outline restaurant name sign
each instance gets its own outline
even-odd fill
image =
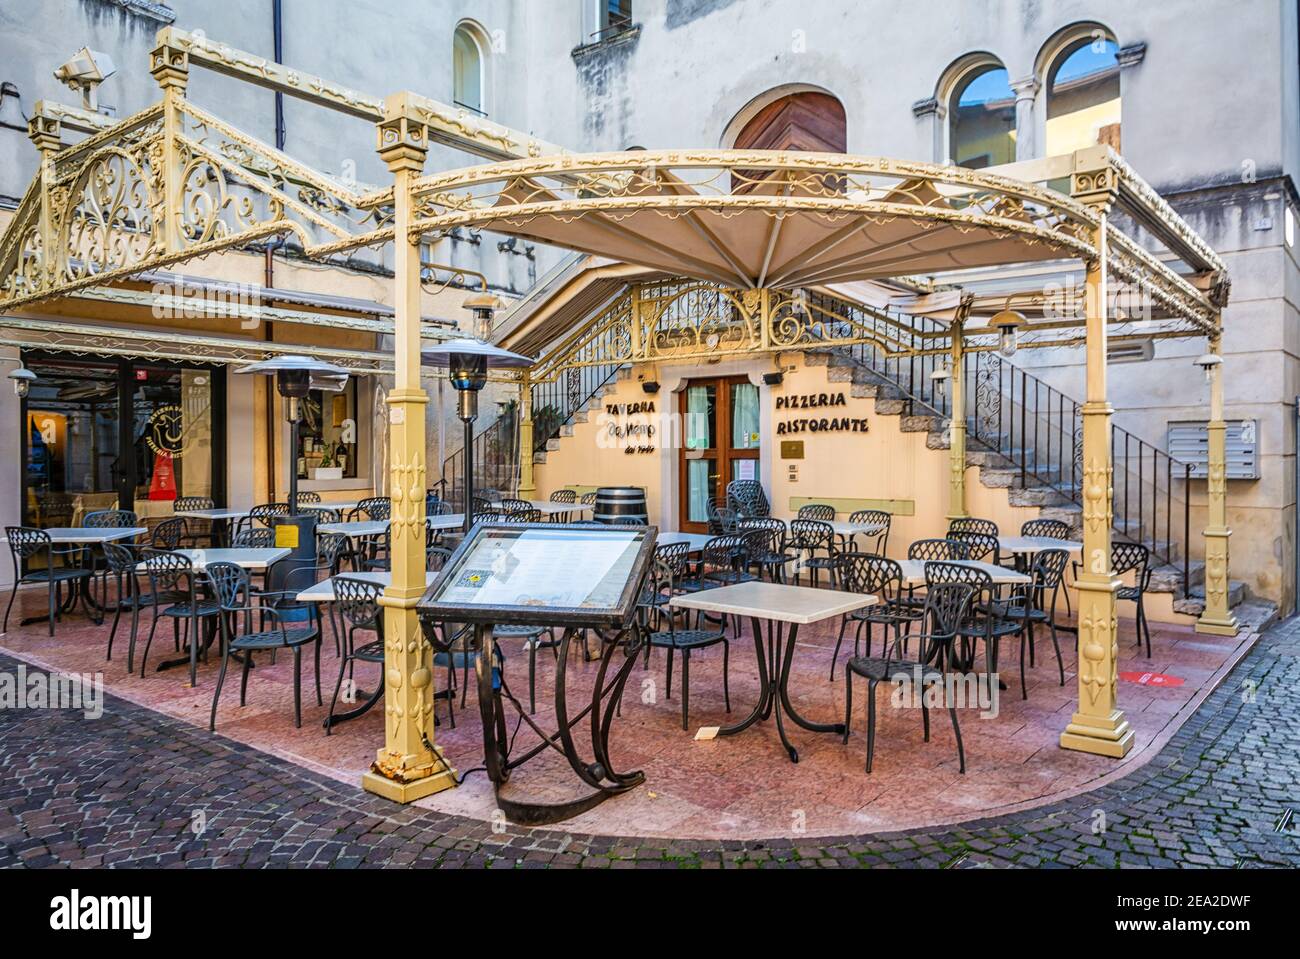
[[[604,431],[598,435],[598,445],[621,448],[626,455],[648,454],[656,451],[655,438],[658,431],[654,421],[656,410],[653,400],[639,403],[606,404],[605,413],[599,418],[603,421]]]
[[[842,415],[816,416],[796,416],[776,424],[776,435],[781,436],[808,433],[839,432],[865,433],[868,429],[867,418]],[[800,411],[831,410],[847,407],[847,399],[843,391],[834,393],[797,394],[776,397],[775,407],[777,412],[796,410]]]

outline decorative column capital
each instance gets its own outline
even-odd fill
[[[1076,200],[1092,208],[1096,212],[1106,214],[1112,208],[1118,195],[1119,181],[1118,173],[1110,163],[1092,169],[1075,171],[1071,176],[1071,196]]]
[[[385,103],[385,118],[377,124],[377,151],[392,172],[406,170],[418,173],[423,170],[429,147],[429,128],[411,101],[411,94],[399,93],[388,98]]]
[[[35,113],[28,121],[27,133],[29,138],[40,152],[44,155],[56,152],[61,149],[62,143],[61,139],[62,125],[58,117],[50,116],[40,113]]]
[[[190,70],[190,60],[188,50],[176,45],[164,42],[159,44],[151,51],[150,72],[165,92],[174,90],[183,95],[187,87]]]
[[[912,106],[912,111],[915,117],[919,118],[932,117],[942,120],[946,115],[946,109],[934,96],[914,102]]]
[[[1137,42],[1118,49],[1116,56],[1119,67],[1123,70],[1136,66],[1143,62],[1147,47],[1146,42]]]
[[[1036,98],[1041,88],[1041,83],[1038,77],[1034,75],[1030,75],[1009,83],[1017,101],[1032,100]]]

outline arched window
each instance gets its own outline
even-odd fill
[[[1064,44],[1051,60],[1045,75],[1047,101],[1046,118],[1046,154],[1051,155],[1062,154],[1104,143],[1120,151],[1121,97],[1117,42],[1099,29],[1094,29],[1091,33]]]
[[[1012,162],[1016,159],[1016,105],[1007,70],[998,63],[988,62],[971,69],[960,78],[953,88],[948,104],[949,130],[949,158],[959,166],[977,169]]]
[[[484,103],[484,66],[482,49],[478,39],[468,24],[461,24],[456,27],[453,39],[453,103],[483,115],[487,114]]]

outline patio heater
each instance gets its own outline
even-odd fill
[[[474,336],[447,341],[422,350],[422,365],[447,369],[450,383],[457,392],[457,414],[464,426],[464,457],[462,487],[463,532],[469,533],[473,522],[473,489],[474,475],[473,426],[478,414],[478,395],[487,381],[488,368],[526,368],[533,364],[530,358],[493,346],[485,341],[491,330],[492,315],[498,304],[497,298],[485,293],[470,297],[463,305],[472,311]]]
[[[292,547],[294,558],[305,557],[309,546],[311,558],[315,557],[314,532],[317,515],[311,511],[304,515],[299,515],[297,502],[298,484],[297,454],[301,402],[314,389],[340,393],[345,387],[349,373],[347,369],[306,356],[286,355],[263,360],[235,370],[237,374],[275,374],[278,393],[288,401],[288,417],[290,426],[289,517],[274,517],[276,526],[289,525],[297,528],[296,545]]]

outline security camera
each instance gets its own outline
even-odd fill
[[[54,71],[54,77],[75,92],[81,92],[84,108],[91,112],[98,112],[97,88],[100,83],[116,73],[116,67],[109,55],[101,51],[96,51],[84,46],[67,61]]]

